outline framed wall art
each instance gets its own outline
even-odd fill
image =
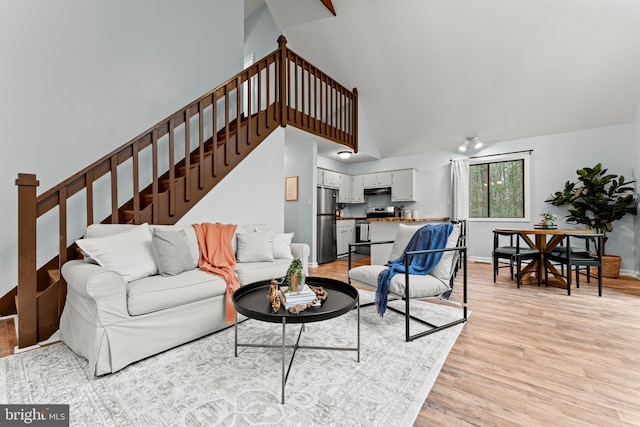
[[[286,201],[293,201],[298,200],[298,176],[289,176],[285,178],[285,189]]]

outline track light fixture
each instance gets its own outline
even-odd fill
[[[468,150],[470,145],[475,150],[480,149],[483,145],[483,144],[476,135],[465,139],[463,143],[458,147],[459,151],[464,152]]]

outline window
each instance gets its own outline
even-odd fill
[[[469,176],[469,212],[472,219],[488,220],[503,219],[528,221],[528,157],[503,157],[494,158],[490,161],[479,159],[470,163]]]

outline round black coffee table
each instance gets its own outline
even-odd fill
[[[285,386],[297,349],[314,349],[352,351],[357,351],[357,362],[360,362],[360,314],[359,295],[357,289],[347,283],[334,279],[318,277],[307,277],[305,281],[310,286],[321,286],[328,291],[328,298],[319,306],[312,306],[297,314],[291,314],[282,305],[277,313],[275,314],[267,297],[271,281],[269,280],[255,282],[237,289],[231,297],[236,311],[235,322],[235,357],[237,357],[239,347],[282,348],[282,403],[285,404]],[[311,323],[338,317],[348,312],[357,307],[357,347],[331,347],[298,345],[303,331],[305,323]],[[238,313],[252,319],[268,322],[282,324],[282,345],[269,345],[238,343]],[[302,324],[296,343],[292,345],[285,345],[286,327],[287,323]],[[294,349],[288,368],[285,368],[285,351],[288,347]]]

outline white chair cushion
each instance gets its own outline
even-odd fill
[[[421,298],[437,296],[451,289],[448,284],[448,278],[445,282],[429,274],[425,275],[410,275],[409,279],[410,283],[410,289],[409,298]],[[378,265],[371,266],[361,266],[353,268],[349,272],[349,277],[352,283],[363,285],[377,289],[378,281],[378,274],[387,267]],[[403,296],[406,288],[405,283],[405,277],[404,273],[398,273],[391,279],[389,292],[396,295]]]
[[[275,259],[287,259],[291,260],[294,258],[291,251],[291,244],[294,233],[293,232],[289,233],[273,233],[273,255]]]

